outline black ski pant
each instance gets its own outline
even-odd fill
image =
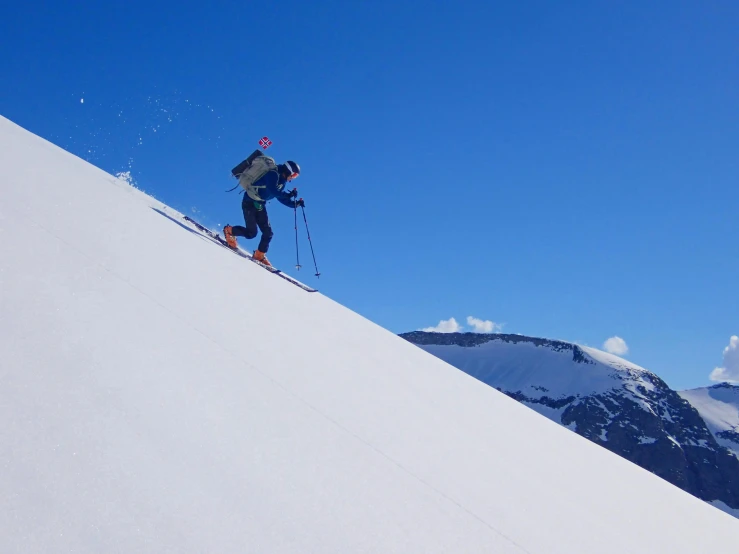
[[[245,194],[242,201],[242,208],[245,221],[245,226],[233,226],[232,231],[233,235],[251,239],[257,236],[257,226],[262,233],[258,248],[261,252],[266,253],[273,235],[265,204],[256,203]]]

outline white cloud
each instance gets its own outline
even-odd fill
[[[503,324],[498,324],[492,321],[488,320],[483,321],[483,320],[476,318],[472,316],[467,316],[467,324],[472,327],[474,332],[481,333],[491,333],[498,332],[502,330]]]
[[[739,382],[739,336],[735,336],[730,337],[729,345],[723,350],[723,366],[715,368],[710,375],[711,381],[724,381],[736,383]]]
[[[493,333],[500,332],[504,324],[499,324],[489,320],[482,320],[469,315],[466,320],[468,325],[472,327],[472,331],[478,333]],[[441,320],[437,326],[424,328],[420,331],[428,332],[451,333],[464,331],[464,326],[459,324],[454,317],[447,320]]]
[[[605,341],[603,345],[604,350],[612,354],[622,356],[628,353],[629,349],[625,341],[621,338],[617,336],[613,336]]]
[[[429,332],[452,333],[461,331],[463,327],[458,324],[454,317],[447,320],[441,320],[436,327],[430,327],[422,329],[422,331]]]

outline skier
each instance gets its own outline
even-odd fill
[[[245,226],[232,226],[227,224],[223,230],[226,241],[231,248],[236,249],[237,245],[236,237],[240,236],[249,239],[256,237],[258,227],[262,234],[258,247],[253,256],[258,261],[266,265],[272,266],[266,256],[273,235],[266,208],[266,202],[274,198],[287,207],[305,206],[303,199],[296,200],[297,190],[288,191],[284,190],[287,183],[299,176],[300,168],[295,161],[287,161],[269,171],[253,183],[246,187],[242,202],[242,209],[245,221]]]

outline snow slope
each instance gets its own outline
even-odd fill
[[[730,450],[739,458],[739,387],[728,383],[722,383],[710,387],[693,389],[679,392],[680,396],[689,402],[699,413],[718,442]]]
[[[254,552],[275,553],[418,552],[575,553],[732,552],[739,537],[738,521],[537,414],[318,293],[311,295],[178,225],[175,211],[0,117],[0,420],[0,551],[4,553],[98,552]]]

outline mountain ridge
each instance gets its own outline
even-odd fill
[[[704,387],[682,391],[678,393],[697,410],[718,442],[727,448],[739,459],[739,386],[728,383],[721,383],[708,387]]]
[[[434,333],[415,331],[400,336],[569,429],[663,478],[667,481],[708,502],[719,502],[734,510],[739,510],[739,460],[721,443],[737,430],[720,429],[713,434],[702,415],[690,403],[655,374],[631,362],[596,349],[564,341],[506,334]]]

